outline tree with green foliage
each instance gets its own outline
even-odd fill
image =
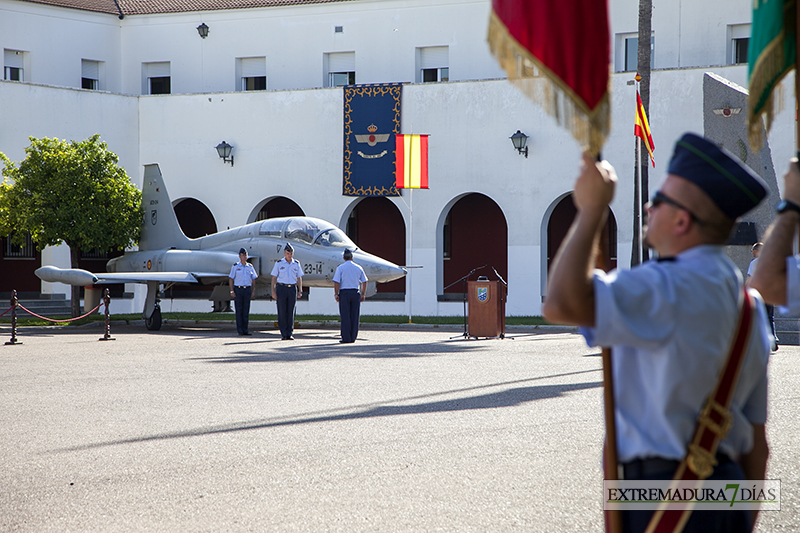
[[[0,187],[0,236],[12,235],[12,243],[21,244],[28,233],[39,250],[64,243],[70,247],[72,268],[77,268],[81,250],[97,249],[107,252],[126,248],[138,242],[143,212],[141,206],[141,193],[131,182],[124,169],[118,166],[118,158],[96,134],[82,142],[30,137],[31,145],[25,149],[26,157],[17,165],[1,152],[4,179]],[[72,316],[78,316],[80,287],[72,286]]]

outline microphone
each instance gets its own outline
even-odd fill
[[[493,266],[491,268],[497,277],[503,284],[503,285],[507,286],[507,284],[505,280],[502,277],[496,270]]]

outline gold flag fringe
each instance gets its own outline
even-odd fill
[[[770,132],[774,116],[782,111],[784,106],[783,88],[779,85],[781,81],[792,69],[794,65],[786,65],[786,58],[784,52],[785,40],[787,35],[795,35],[796,26],[794,12],[795,2],[790,2],[784,9],[784,28],[769,44],[758,57],[750,75],[747,116],[749,144],[755,152],[762,148],[765,136],[762,132],[764,125],[761,119],[763,114],[766,124],[766,133]],[[766,98],[762,96],[768,91]],[[761,106],[758,102],[763,99]]]
[[[751,148],[755,151],[760,150],[763,145],[763,135],[764,121],[762,121],[762,114],[766,123],[766,133],[770,130],[775,115],[783,109],[783,91],[779,83],[793,67],[785,67],[785,59],[783,51],[783,34],[781,34],[762,53],[753,69],[749,84],[748,109],[748,137]],[[759,100],[763,98],[764,92],[774,89],[763,101],[759,107]]]
[[[594,109],[589,109],[588,105],[566,84],[512,37],[504,23],[492,11],[489,24],[488,39],[491,51],[508,75],[510,81],[520,88],[525,95],[538,104],[561,126],[567,128],[581,146],[595,156],[598,155],[610,131],[610,100],[608,90]]]

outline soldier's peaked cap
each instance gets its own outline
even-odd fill
[[[692,133],[686,133],[676,143],[673,155],[669,165],[668,172],[686,179],[701,188],[725,215],[734,220],[757,206],[767,193],[767,188],[763,180],[733,155],[706,138]]]

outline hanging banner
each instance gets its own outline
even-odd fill
[[[401,93],[402,84],[389,84],[363,85],[349,85],[344,87],[344,137],[343,196],[400,196],[399,192],[395,186],[395,135],[400,132]]]

